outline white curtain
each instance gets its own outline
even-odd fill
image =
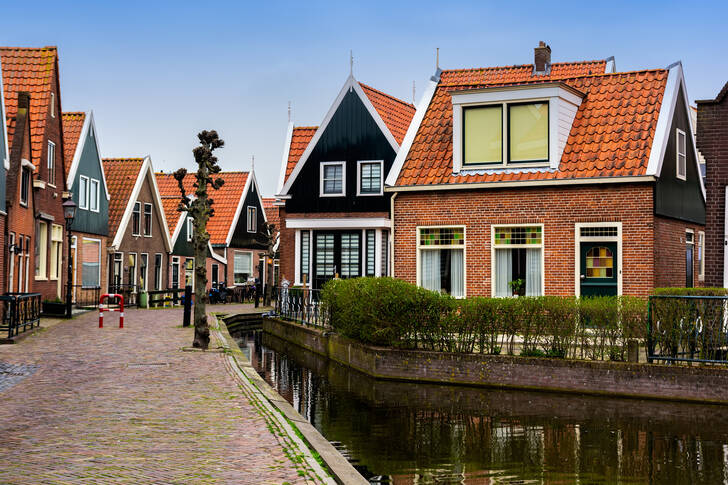
[[[512,296],[512,291],[509,285],[512,279],[512,251],[509,249],[496,249],[495,280],[495,296],[500,297]]]
[[[421,250],[421,284],[424,289],[441,292],[440,263],[440,250]]]
[[[450,250],[451,258],[451,296],[460,297],[464,296],[464,263],[463,250],[455,249]]]
[[[526,296],[541,296],[541,248],[526,249]]]

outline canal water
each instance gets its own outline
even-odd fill
[[[233,335],[260,375],[320,431],[372,483],[405,484],[444,483],[486,484],[515,484],[538,483],[709,484],[728,483],[728,407],[534,392],[500,390],[376,380],[256,329]]]

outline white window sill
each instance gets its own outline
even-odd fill
[[[320,197],[345,197],[346,195],[345,193],[329,194],[320,193]]]
[[[49,279],[44,276],[35,276],[35,280],[38,281],[49,281],[47,280]]]

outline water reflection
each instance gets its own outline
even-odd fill
[[[420,483],[456,483],[479,484],[512,483],[670,483],[728,483],[728,407],[633,400],[384,381],[378,381],[260,331],[236,335],[257,371],[351,461],[371,483],[409,484]]]

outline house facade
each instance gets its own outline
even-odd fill
[[[393,275],[426,288],[455,296],[568,295],[646,295],[661,286],[692,286],[700,284],[704,265],[702,243],[705,224],[705,195],[693,140],[682,68],[679,62],[667,68],[624,73],[616,72],[613,58],[599,61],[551,63],[551,49],[543,43],[536,48],[533,65],[437,71],[423,97],[387,180],[387,192],[393,194]]]
[[[65,173],[57,51],[55,47],[31,48],[0,47],[6,115],[7,120],[11,120],[19,116],[19,102],[27,99],[20,94],[28,93],[29,107],[27,112],[30,134],[30,151],[24,167],[32,170],[32,189],[34,230],[27,230],[27,218],[11,216],[8,221],[19,224],[13,227],[8,226],[8,238],[17,241],[10,243],[19,257],[22,253],[24,267],[29,267],[31,275],[26,277],[23,270],[24,282],[22,286],[30,291],[39,292],[46,300],[62,297],[67,242],[62,205],[65,189]],[[16,132],[13,128],[9,134],[9,145],[16,146],[12,138]],[[16,273],[19,277],[14,281],[19,283],[21,273]],[[19,174],[22,182],[25,171]],[[18,211],[27,211],[26,206]]]
[[[220,172],[215,176],[225,181],[219,190],[208,189],[210,197],[214,200],[212,217],[208,221],[207,229],[210,236],[207,261],[208,289],[214,284],[221,283],[228,287],[245,285],[251,280],[259,277],[258,259],[261,251],[265,250],[266,232],[266,217],[260,193],[254,172]],[[169,225],[173,247],[171,258],[170,286],[182,287],[186,284],[193,285],[194,253],[192,243],[192,219],[188,214],[177,211],[180,195],[178,183],[171,174],[156,173],[168,219],[177,218]],[[188,173],[183,182],[187,194],[194,194],[195,173]]]
[[[728,252],[726,248],[728,241],[726,226],[728,191],[728,82],[714,99],[697,101],[697,145],[706,160],[706,220],[705,243],[706,252],[705,267],[705,285],[715,287],[728,287]]]
[[[389,253],[391,195],[383,190],[384,180],[390,170],[415,111],[414,106],[361,83],[350,74],[319,127],[295,127],[289,122],[282,161],[277,196],[280,221],[280,278],[295,284],[319,288],[333,277],[380,276],[388,275]]]
[[[10,167],[10,149],[8,141],[7,125],[1,64],[2,60],[0,58],[0,245],[3,249],[0,253],[0,294],[7,289],[7,277],[9,270],[9,261],[7,241],[7,205],[6,201],[7,191],[7,178]]]
[[[70,164],[66,181],[66,185],[77,208],[75,217],[71,226],[72,236],[72,269],[74,293],[74,299],[83,298],[84,288],[107,288],[108,263],[107,256],[109,221],[109,197],[98,142],[98,136],[94,122],[93,113],[73,112],[62,113],[65,158]]]
[[[151,157],[141,158],[127,158],[103,159],[103,167],[110,197],[109,202],[109,214],[108,281],[109,291],[135,294],[141,290],[157,290],[166,289],[169,276],[169,254],[172,249],[168,228],[159,190],[154,175]]]

